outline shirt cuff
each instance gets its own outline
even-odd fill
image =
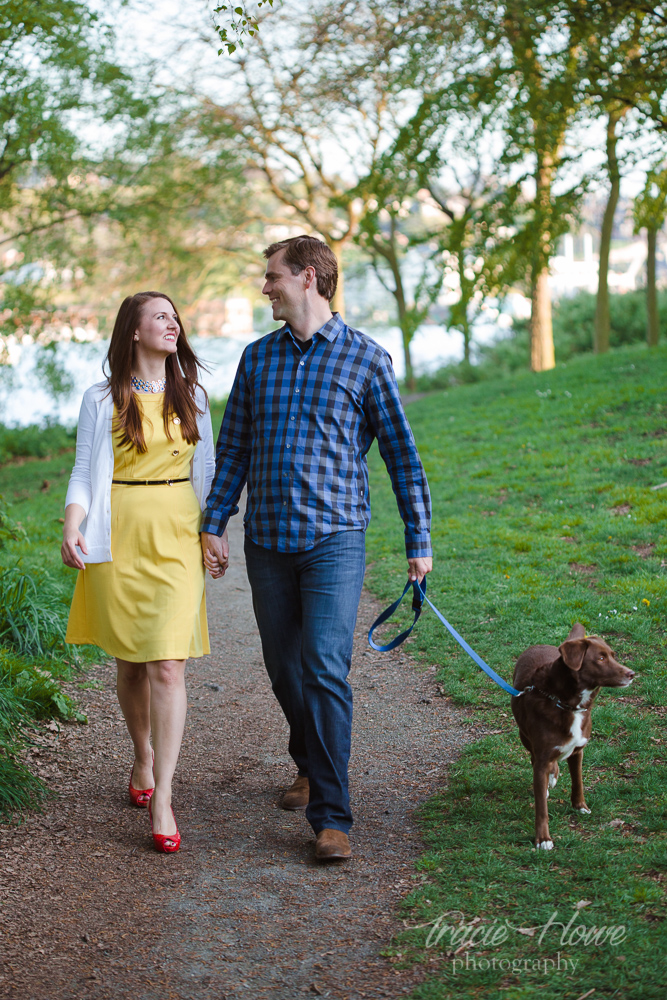
[[[229,519],[229,515],[224,515],[218,510],[207,508],[204,513],[199,531],[222,536],[227,526]]]
[[[406,554],[408,559],[417,558],[425,558],[432,557],[432,552],[430,532],[414,533],[410,533],[406,532],[405,537]]]

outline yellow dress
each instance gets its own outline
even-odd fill
[[[78,574],[65,641],[77,644],[95,644],[114,657],[132,662],[199,657],[210,652],[205,605],[205,580],[199,537],[201,511],[190,480],[168,486],[113,485],[111,489],[111,562],[89,564]],[[113,432],[114,479],[160,479],[188,478],[195,447],[183,439],[178,418],[170,423],[171,441],[165,434],[162,415],[163,393],[140,395],[147,452],[141,454],[133,447],[120,447],[120,432]]]

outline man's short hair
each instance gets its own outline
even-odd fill
[[[316,285],[318,294],[330,302],[335,295],[338,279],[338,264],[335,256],[326,243],[314,237],[306,235],[300,235],[271,244],[262,253],[267,260],[277,252],[286,250],[283,260],[294,275],[298,274],[311,265],[316,270]]]

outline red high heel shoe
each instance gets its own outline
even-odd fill
[[[134,767],[133,763],[130,777],[129,786],[129,794],[131,803],[135,806],[141,808],[147,808],[154,791],[154,788],[146,789],[142,790],[134,788],[132,784],[132,779]],[[154,754],[152,751],[152,758],[154,763]]]
[[[151,803],[149,800],[148,807],[148,811],[151,827],[154,848],[157,852],[166,853],[174,853],[179,850],[181,843],[181,836],[177,827],[175,835],[164,835],[153,832],[153,825]],[[172,808],[172,817],[176,823]]]

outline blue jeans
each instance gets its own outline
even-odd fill
[[[315,833],[328,827],[347,832],[353,823],[349,802],[348,779],[352,718],[352,690],[346,678],[350,670],[354,631],[365,568],[365,533],[359,529],[332,534],[307,551],[283,553],[261,547],[245,536],[246,567],[252,590],[254,611],[260,633],[265,664],[275,694],[290,726],[289,751],[300,773],[309,777],[310,801],[305,814]]]

